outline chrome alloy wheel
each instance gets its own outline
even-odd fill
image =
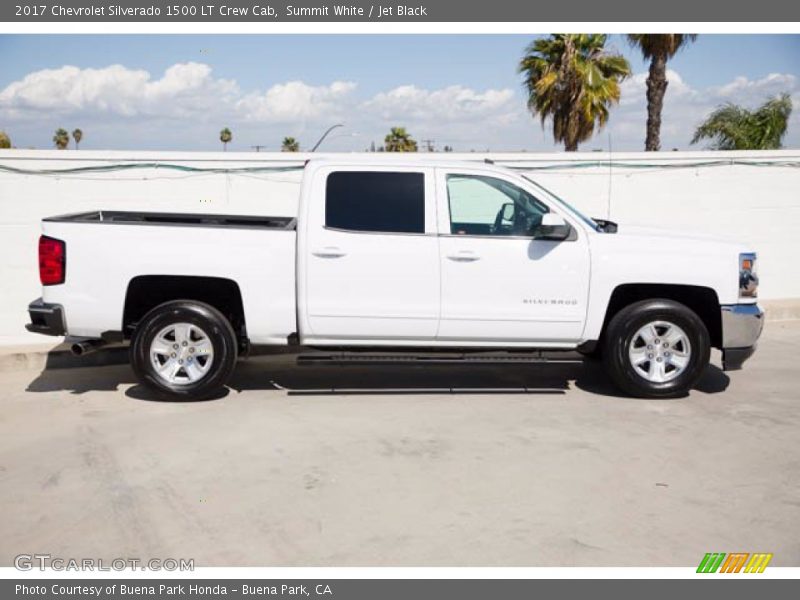
[[[628,353],[630,362],[637,374],[648,381],[655,383],[663,383],[668,382],[680,376],[688,366],[691,358],[691,346],[688,336],[680,327],[667,321],[653,321],[640,328],[633,337],[630,344]]]
[[[205,331],[196,325],[184,322],[178,322],[161,329],[153,339],[150,346],[150,359],[155,373],[162,379],[171,384],[189,384],[197,382],[207,374],[213,362],[214,356],[212,343]]]

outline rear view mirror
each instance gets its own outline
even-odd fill
[[[561,216],[553,213],[545,213],[542,217],[541,223],[535,228],[533,233],[535,239],[559,241],[567,239],[571,232],[571,227]]]

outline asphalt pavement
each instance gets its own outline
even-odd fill
[[[596,363],[536,366],[295,366],[292,355],[268,356],[241,362],[229,392],[214,400],[185,403],[159,402],[135,382],[128,366],[0,372],[0,566],[11,566],[17,554],[47,553],[66,558],[192,558],[197,566],[696,566],[706,552],[772,552],[774,566],[800,566],[800,321],[769,322],[757,353],[741,372],[722,373],[718,353],[697,388],[686,399],[640,400],[619,396]]]

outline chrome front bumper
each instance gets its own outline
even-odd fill
[[[764,312],[755,304],[721,305],[722,327],[722,338],[723,370],[735,370],[740,369],[742,365],[755,351],[757,341],[763,329],[764,321]]]

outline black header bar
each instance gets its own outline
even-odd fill
[[[4,0],[0,5],[0,22],[229,22],[233,23],[282,22],[605,22],[800,22],[800,3],[784,0],[761,0],[757,5],[743,0],[673,0],[667,3],[644,2],[640,0],[571,0],[567,2],[552,2],[548,0],[425,0],[397,3],[363,0],[156,0]]]

